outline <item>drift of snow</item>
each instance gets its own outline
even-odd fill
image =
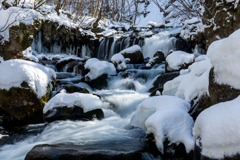
[[[197,118],[196,122],[193,129],[193,133],[195,141],[200,137],[200,141],[202,145],[202,155],[212,158],[217,159],[224,159],[226,156],[231,157],[235,155],[240,153],[240,133],[239,135],[240,130],[239,126],[240,120],[239,116],[240,112],[239,103],[240,105],[240,97],[238,97],[231,101],[221,103],[214,105],[200,113],[200,114]]]
[[[13,59],[15,60],[11,60],[5,61],[0,63],[0,89],[4,89],[8,90],[13,87],[17,87],[22,88],[21,85],[22,82],[27,82],[30,88],[34,90],[38,96],[40,98],[45,95],[47,91],[47,87],[50,83],[51,86],[52,78],[56,78],[56,74],[55,73],[52,69],[48,68],[36,63],[24,60]]]
[[[83,66],[87,69],[90,69],[90,71],[85,77],[90,79],[91,80],[95,79],[104,74],[112,75],[116,75],[116,69],[113,64],[106,61],[101,61],[96,58],[92,58],[88,60],[87,60],[85,65]]]
[[[39,62],[39,59],[35,56],[33,55],[31,49],[32,51],[31,47],[28,47],[27,49],[22,52],[24,57],[31,60],[31,61],[38,62]]]
[[[176,96],[185,100],[189,102],[194,99],[194,98],[199,97],[205,93],[209,94],[208,93],[209,77],[209,72],[212,66],[208,57],[204,55],[205,56],[200,56],[195,59],[196,62],[191,65],[187,70],[181,70],[180,75],[174,79],[165,83],[164,86],[163,95],[169,95]]]
[[[157,148],[163,153],[164,146],[163,145],[164,139],[167,138],[172,143],[177,143],[175,144],[183,143],[185,146],[187,152],[189,152],[193,149],[194,145],[192,134],[192,130],[194,123],[193,119],[188,113],[190,107],[189,103],[179,98],[171,96],[156,96],[147,99],[140,103],[137,110],[133,116],[130,123],[134,126],[139,127],[145,130],[148,134],[152,132],[155,136]]]
[[[211,60],[211,62],[214,68],[215,77],[215,81],[219,84],[224,84],[232,86],[233,88],[240,89],[240,73],[238,70],[239,66],[240,52],[240,46],[238,42],[240,41],[240,29],[233,33],[227,38],[213,42],[209,47],[208,51],[207,52],[207,56],[209,56]]]
[[[20,22],[25,24],[28,25],[32,25],[34,21],[34,18],[42,18],[42,15],[36,11],[34,10],[29,9],[25,9],[18,7],[11,7],[5,10],[4,9],[0,10],[0,29],[4,31],[2,32],[0,32],[0,37],[2,37],[2,39],[0,41],[1,44],[4,44],[5,41],[9,41],[9,28],[13,26],[19,25]]]
[[[134,45],[121,51],[120,54],[129,54],[139,51],[141,51],[141,47],[138,45]]]
[[[96,109],[101,109],[103,106],[103,104],[101,100],[96,96],[91,94],[77,93],[78,92],[70,94],[69,94],[61,92],[55,96],[48,102],[46,104],[43,109],[43,112],[44,114],[48,111],[58,107],[62,107],[66,106],[69,108],[76,106],[78,106],[82,108],[84,112],[87,112]]]
[[[128,67],[126,67],[125,59],[123,55],[118,53],[118,54],[113,55],[111,59],[111,63],[112,62],[117,64],[117,69],[120,70],[124,70]]]
[[[194,56],[195,55],[191,54],[181,51],[175,51],[166,57],[166,61],[168,64],[170,68],[171,69],[176,70],[180,69],[181,65],[188,64],[194,61]]]

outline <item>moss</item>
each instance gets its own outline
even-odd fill
[[[50,85],[48,85],[46,95],[40,98],[38,98],[37,94],[28,86],[27,82],[24,82],[20,85],[24,88],[12,87],[12,88],[8,90],[2,89],[4,90],[0,90],[0,98],[1,96],[0,103],[0,108],[1,108],[8,113],[14,118],[21,121],[29,123],[33,123],[42,121],[43,119],[43,115],[42,110],[46,102],[50,99],[50,95],[51,91]]]
[[[150,95],[150,97],[155,96],[157,91],[159,91],[161,94],[162,96],[163,87],[159,88],[156,88]]]

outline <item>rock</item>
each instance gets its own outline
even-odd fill
[[[87,89],[80,87],[76,85],[70,84],[65,85],[61,86],[61,88],[66,90],[67,93],[72,93],[76,92],[85,93],[89,93],[89,91]]]
[[[102,75],[96,79],[92,80],[88,80],[84,82],[86,83],[91,87],[95,89],[101,89],[106,88],[108,84],[106,78],[107,80],[107,76],[108,75],[104,74]]]
[[[212,68],[209,73],[209,92],[211,101],[213,105],[222,102],[224,102],[232,100],[236,98],[240,95],[240,90],[235,89],[228,85],[219,84],[215,82],[214,77],[214,68]]]
[[[74,67],[72,66],[78,64],[76,63],[80,61],[81,60],[77,61],[77,60],[73,58],[68,58],[70,59],[62,60],[58,61],[55,65],[58,71],[62,71],[65,65],[69,63],[69,67],[71,64],[72,69]]]
[[[164,144],[164,153],[159,152],[159,151],[156,145],[154,136],[151,132],[151,134],[148,134],[145,140],[145,141],[152,152],[155,154],[162,155],[160,156],[164,159],[177,159],[179,158],[184,160],[188,160],[192,159],[192,153],[191,151],[188,155],[186,152],[185,147],[182,143],[178,144],[170,144],[170,143],[167,138],[165,140],[163,146]]]
[[[0,44],[0,56],[3,57],[4,60],[15,59],[23,59],[23,56],[22,51],[23,51],[28,48],[32,44],[33,40],[33,35],[39,31],[41,27],[42,23],[42,21],[40,20],[34,20],[34,24],[32,25],[26,25],[22,23],[18,24],[20,25],[10,27],[9,30],[9,41],[5,41],[4,44]]]
[[[155,96],[160,96],[158,94],[162,95],[163,88],[156,88],[150,95],[150,97]]]
[[[158,156],[160,155],[155,155],[151,154],[151,150],[147,150],[144,144],[137,139],[128,139],[130,140],[112,141],[103,142],[99,143],[90,145],[91,144],[81,145],[68,145],[60,144],[50,145],[44,144],[35,146],[30,152],[26,155],[25,160],[67,160],[122,160],[145,160],[150,158],[151,159],[160,159],[162,158]]]
[[[95,118],[97,118],[99,120],[103,119],[104,118],[104,114],[102,110],[101,109],[97,109],[84,113],[82,108],[78,106],[74,106],[73,108],[63,107],[59,107],[55,108],[52,110],[47,111],[44,115],[44,119],[48,122],[52,122],[58,120],[80,120],[87,121],[92,120]]]
[[[163,52],[161,51],[157,51],[154,55],[153,57],[158,57],[158,59],[156,60],[160,61],[158,62],[165,61],[165,56]]]
[[[156,79],[153,83],[153,88],[150,89],[149,92],[153,92],[155,89],[159,88],[163,88],[163,87],[166,82],[171,80],[177,77],[178,75],[179,77],[179,72],[172,72],[170,73],[165,73],[158,75]]]
[[[11,116],[15,119],[19,121],[19,124],[26,124],[42,122],[43,121],[43,117],[42,110],[45,104],[50,98],[51,91],[50,87],[50,83],[47,89],[47,94],[40,98],[39,99],[36,93],[30,88],[26,82],[24,82],[20,85],[24,88],[12,87],[12,88],[8,90],[2,89],[4,90],[0,90],[0,108],[1,108],[5,111]]]
[[[203,94],[196,103],[194,99],[191,103],[192,104],[191,109],[189,112],[189,113],[193,118],[194,122],[195,121],[199,114],[204,110],[208,108],[213,105],[210,98],[207,94]],[[194,103],[195,102],[195,105]]]
[[[123,53],[121,54],[125,57],[123,58],[129,58],[130,59],[130,63],[133,64],[139,64],[144,62],[144,58],[142,52],[140,51],[136,51],[132,53]]]

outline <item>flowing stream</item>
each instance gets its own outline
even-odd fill
[[[121,75],[111,77],[108,81],[108,89],[104,90],[97,90],[92,92],[99,95],[100,95],[104,104],[104,109],[103,109],[105,117],[103,120],[97,120],[84,122],[82,121],[57,121],[47,124],[39,124],[40,126],[47,125],[42,132],[36,135],[28,137],[21,141],[11,144],[7,144],[0,147],[0,160],[23,160],[28,152],[36,145],[41,144],[54,144],[59,143],[79,145],[95,145],[99,144],[104,145],[109,145],[113,143],[117,143],[119,144],[128,142],[135,146],[137,141],[139,142],[146,136],[143,130],[131,127],[130,122],[131,118],[139,103],[149,97],[148,91],[152,86],[155,77],[164,70],[163,69],[141,70],[129,65],[129,69],[125,72],[131,75],[123,79]],[[127,36],[123,35],[121,36],[117,35],[112,38],[107,38],[100,43],[98,54],[98,58],[103,59],[110,59],[112,55],[129,46],[135,44],[142,46],[144,57],[152,57],[157,50],[162,50],[166,53],[175,49],[176,38],[168,36],[172,34],[178,33],[180,29],[166,29],[159,33],[152,36],[153,37],[143,39],[137,38],[133,41]],[[32,45],[41,52],[45,50],[41,43],[41,33],[39,33],[39,41],[35,41]],[[81,55],[84,57],[88,55],[89,49],[85,46],[83,46]],[[53,46],[52,52],[61,52],[58,46]],[[135,87],[133,92],[132,86]]]

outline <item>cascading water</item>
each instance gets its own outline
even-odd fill
[[[21,141],[14,144],[9,144],[5,145],[0,148],[0,158],[6,160],[23,160],[26,155],[35,145],[42,144],[54,144],[58,143],[80,145],[94,145],[101,144],[102,146],[112,144],[120,145],[127,142],[130,145],[140,145],[140,141],[145,135],[143,130],[136,128],[131,128],[130,124],[130,120],[139,103],[149,97],[148,91],[152,86],[154,80],[164,69],[163,65],[151,70],[146,70],[134,69],[136,66],[132,65],[128,65],[128,68],[133,68],[133,69],[129,69],[116,76],[110,77],[108,81],[109,87],[105,90],[94,91],[95,94],[100,95],[104,105],[104,109],[103,109],[105,117],[103,120],[97,120],[84,122],[82,121],[60,121],[49,123],[42,132],[35,136],[29,137]],[[98,52],[98,58],[107,60],[111,58],[111,56],[132,45],[137,44],[141,46],[144,57],[152,57],[157,50],[161,50],[165,53],[175,49],[175,38],[170,36],[170,34],[178,33],[180,29],[166,29],[153,36],[148,38],[131,37],[127,36],[117,35],[112,38],[105,38],[100,44]],[[73,72],[80,77],[74,77],[62,79],[60,82],[69,83],[73,83],[73,79],[81,80],[81,72],[78,72],[78,65],[82,65],[80,62],[73,70]],[[35,40],[32,48],[40,53],[45,50],[41,43],[41,34],[39,31],[38,41]],[[84,57],[89,56],[90,52],[88,46],[82,45],[80,51],[79,56]],[[145,153],[145,159],[149,160],[162,159],[159,157],[153,157]],[[57,44],[51,48],[54,53],[61,52]],[[74,49],[70,47],[69,52],[73,54]],[[62,70],[66,72],[69,64]]]

